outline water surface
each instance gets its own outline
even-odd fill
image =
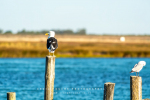
[[[135,73],[130,74],[129,71],[130,72],[135,63],[136,63],[141,60],[145,60],[147,63],[140,73],[140,75],[142,78],[142,92],[143,98],[150,98],[150,69],[149,64],[150,66],[149,58],[56,58],[55,72],[54,99],[55,100],[103,100],[104,84],[104,83],[108,82],[112,82],[116,84],[115,85],[114,100],[129,100],[130,98],[130,75],[135,75]],[[16,92],[17,100],[44,100],[44,88],[45,82],[44,78],[45,72],[45,58],[0,58],[0,100],[6,100],[6,93],[9,92]]]

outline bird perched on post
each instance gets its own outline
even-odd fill
[[[53,31],[48,31],[50,32],[45,34],[45,35],[49,35],[48,39],[47,40],[47,48],[49,51],[49,56],[51,52],[52,54],[53,52],[53,56],[54,56],[54,52],[58,47],[57,39],[53,36],[55,36],[55,32]]]
[[[141,71],[144,65],[145,67],[146,63],[145,61],[139,61],[137,65],[136,63],[135,65],[131,72],[130,73],[136,72],[136,77],[137,75],[137,71],[138,73],[138,77],[139,75],[139,71]]]

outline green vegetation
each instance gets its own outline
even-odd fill
[[[65,30],[61,30],[51,29],[57,33],[55,34],[65,35],[63,34],[76,35],[86,35],[86,30],[84,29],[80,29],[75,32],[70,29]],[[49,30],[35,31],[28,31],[24,29],[22,30],[17,32],[16,34],[22,34],[20,35],[29,34],[31,35],[36,34],[44,34],[49,32]],[[3,33],[3,30],[0,29],[0,34],[12,34],[12,32],[13,31],[9,30]]]
[[[4,33],[2,32],[4,31],[0,29],[0,34]]]

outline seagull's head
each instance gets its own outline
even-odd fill
[[[53,31],[48,31],[50,32],[45,34],[45,35],[49,35],[49,37],[54,37],[55,36],[55,32]]]
[[[140,64],[144,66],[146,65],[146,62],[144,61],[139,61],[138,64]]]

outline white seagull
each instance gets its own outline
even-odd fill
[[[136,72],[136,77],[137,75],[137,71],[138,73],[138,77],[139,75],[139,71],[141,71],[144,65],[145,67],[146,63],[145,61],[139,61],[138,64],[135,64],[134,67],[130,73]]]
[[[53,31],[48,31],[50,32],[45,34],[45,35],[49,35],[49,36],[47,40],[47,48],[49,51],[49,53],[53,53],[54,56],[54,52],[58,47],[57,39],[53,36],[55,36],[55,32]]]

